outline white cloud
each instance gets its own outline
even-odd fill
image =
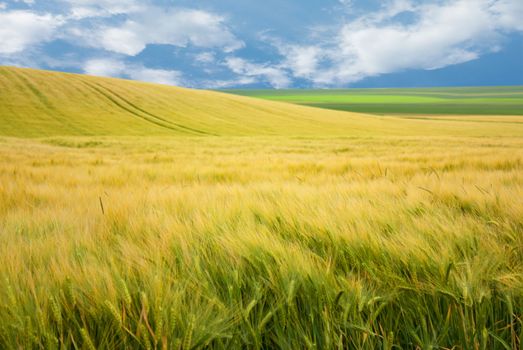
[[[421,69],[429,69],[464,62],[477,57],[477,45],[483,45],[482,41],[487,41],[492,36],[490,18],[484,8],[476,6],[477,2],[465,0],[455,2],[446,6],[431,5],[421,8],[418,13],[420,17],[419,21],[412,25],[390,25],[382,26],[374,24],[345,25],[340,32],[340,46],[341,54],[344,58],[344,64],[350,64],[354,74],[373,75],[387,73],[410,68]]]
[[[167,44],[181,47],[185,47],[190,44],[198,47],[211,48],[219,48],[225,52],[231,52],[243,47],[243,43],[235,37],[225,24],[225,18],[216,14],[199,10],[181,8],[166,10],[155,7],[149,7],[144,11],[130,15],[120,26],[104,26],[94,33],[87,33],[87,38],[89,45],[102,48],[106,50],[131,56],[137,55],[149,44]]]
[[[145,67],[141,65],[133,64],[128,64],[120,60],[114,59],[91,59],[86,62],[83,69],[86,74],[97,76],[124,78],[154,83],[169,85],[174,85],[178,86],[183,85],[182,73],[174,70],[153,69]]]
[[[0,1],[0,62],[35,67],[40,66],[62,68],[61,62],[67,62],[67,67],[72,67],[68,57],[56,60],[40,51],[42,44],[59,39],[75,44],[132,56],[138,54],[149,44],[163,44],[181,47],[192,46],[209,50],[194,57],[197,62],[203,63],[209,67],[216,62],[215,54],[221,52],[229,53],[245,45],[229,29],[226,18],[215,13],[185,8],[173,8],[167,9],[154,6],[147,1],[129,0],[57,0],[57,2],[66,5],[62,14],[40,13],[35,10],[17,10],[9,11],[6,3]],[[130,65],[119,59],[93,59],[83,65],[85,72],[96,75],[122,77],[166,84],[179,85],[186,83],[182,78],[182,74],[175,70],[151,69],[138,64]],[[76,60],[74,66],[83,66]]]
[[[501,0],[495,2],[492,7],[492,9],[497,17],[497,21],[501,24],[503,28],[509,31],[514,30],[523,31],[523,1],[505,0]]]
[[[313,78],[318,69],[320,61],[323,59],[323,53],[320,47],[309,45],[302,46],[298,45],[287,45],[282,44],[278,45],[279,51],[285,58],[283,66],[288,67],[291,71],[294,77],[309,79]]]
[[[29,11],[21,10],[0,12],[0,54],[8,55],[18,53],[23,51],[31,46],[40,44],[52,40],[56,32],[57,28],[63,24],[63,20],[60,16],[56,16],[49,14],[39,15]]]
[[[63,0],[63,2],[70,5],[71,18],[80,19],[94,17],[103,17],[121,14],[128,14],[142,10],[146,7],[137,0]]]
[[[269,82],[274,88],[285,88],[291,85],[291,81],[286,72],[282,69],[264,64],[260,64],[252,63],[244,59],[237,57],[228,57],[225,62],[225,65],[232,71],[242,77],[253,78],[262,78]]]
[[[86,62],[84,66],[84,72],[89,75],[111,77],[119,77],[125,74],[127,68],[124,62],[118,60],[112,59],[93,59]]]
[[[254,77],[240,76],[235,79],[225,80],[212,80],[204,81],[200,84],[207,89],[221,89],[233,87],[243,86],[257,83],[259,81]]]
[[[68,5],[63,15],[47,13],[42,14],[28,10],[6,11],[7,5],[0,1],[0,54],[19,54],[26,50],[33,49],[41,44],[57,39],[62,39],[77,45],[86,46],[131,56],[138,55],[148,44],[163,44],[181,47],[192,46],[217,50],[228,53],[243,47],[244,43],[237,38],[228,27],[224,17],[207,11],[184,8],[173,8],[167,9],[154,6],[146,1],[128,0],[56,0],[60,3]],[[211,58],[202,56],[199,60]],[[24,2],[32,3],[32,0],[24,0]]]
[[[106,28],[100,33],[98,33],[99,38],[95,38],[92,42],[95,46],[101,45],[106,50],[133,56],[141,52],[147,46],[147,40],[142,35],[147,32],[145,31],[134,30],[129,28]],[[131,26],[135,23],[131,21],[127,22],[127,26]]]
[[[200,63],[209,64],[215,62],[216,58],[215,59],[215,54],[212,52],[203,52],[201,53],[200,53],[195,56],[195,60]]]
[[[174,85],[178,86],[183,85],[182,80],[182,73],[178,71],[158,69],[153,69],[142,67],[138,67],[136,68],[131,68],[128,74],[131,79],[161,84],[170,85]]]
[[[339,28],[335,37],[326,39],[323,43],[315,45],[300,45],[284,44],[273,41],[284,57],[283,66],[292,72],[294,77],[310,79],[316,86],[341,85],[357,81],[366,77],[413,69],[435,69],[476,59],[485,53],[499,50],[500,42],[504,32],[519,30],[523,30],[523,2],[519,0],[458,0],[417,4],[408,0],[389,1],[381,10],[365,15],[343,25]],[[398,20],[397,15],[410,15],[411,21]]]

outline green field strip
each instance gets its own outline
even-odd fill
[[[336,110],[376,114],[452,114],[471,115],[475,114],[484,115],[523,115],[523,87],[518,86],[514,87],[472,87],[462,88],[378,89],[328,89],[320,90],[316,89],[271,90],[225,90],[229,93],[276,101],[298,104]]]

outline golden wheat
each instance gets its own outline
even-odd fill
[[[519,138],[383,137],[353,138],[290,138],[268,137],[244,138],[118,138],[61,138],[30,140],[0,139],[0,275],[16,290],[0,289],[0,299],[8,301],[10,312],[0,312],[0,344],[6,348],[22,346],[40,348],[59,343],[64,347],[183,348],[297,348],[305,346],[320,348],[428,347],[496,348],[520,346],[523,287],[523,202],[523,140]],[[35,310],[42,310],[51,317],[41,317]],[[31,326],[32,341],[24,328]]]

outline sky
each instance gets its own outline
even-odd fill
[[[310,88],[523,85],[523,0],[262,0],[0,0],[0,64],[115,77],[197,88],[215,89],[234,88]]]

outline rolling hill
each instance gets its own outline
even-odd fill
[[[216,92],[182,88],[124,80],[12,67],[0,67],[0,135],[17,137],[80,136],[182,136],[239,136],[262,135],[303,136],[401,135],[523,135],[523,125],[518,120],[501,122],[453,120],[440,121],[412,120],[390,117],[382,117],[346,112],[321,109]]]

